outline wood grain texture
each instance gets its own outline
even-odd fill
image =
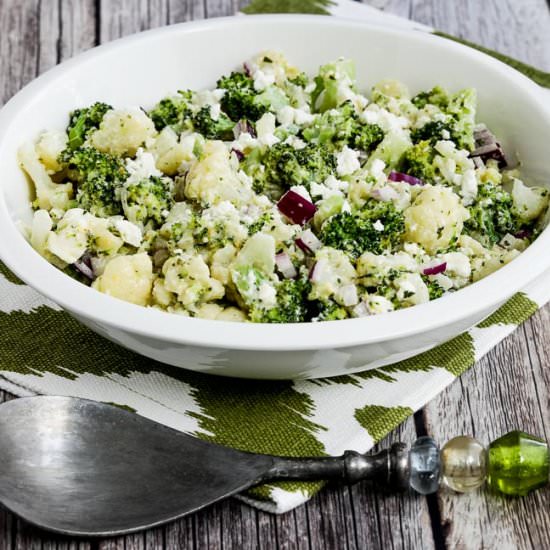
[[[126,537],[97,541],[77,541],[46,534],[0,509],[0,550],[27,549],[87,550],[128,549],[345,549],[405,549],[550,548],[550,491],[546,489],[521,500],[509,500],[481,492],[459,496],[444,492],[428,499],[408,495],[393,495],[373,490],[365,483],[350,488],[328,487],[306,505],[281,516],[268,515],[232,499],[167,526]],[[459,433],[471,433],[485,443],[516,426],[550,439],[550,305],[542,310],[465,375],[381,443],[382,448],[399,439],[409,442],[427,430],[442,442]],[[172,23],[231,14],[246,1],[228,0],[0,0],[0,102],[5,101],[36,75],[60,61],[94,45],[141,30]],[[368,0],[370,5],[419,21],[497,49],[540,67],[550,69],[550,12],[544,0],[462,0],[456,3],[439,0]],[[0,403],[11,396],[0,391]]]

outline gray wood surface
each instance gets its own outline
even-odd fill
[[[25,549],[222,549],[365,549],[496,548],[500,549],[550,549],[550,490],[546,488],[524,499],[510,500],[477,492],[467,496],[443,492],[429,498],[373,493],[362,483],[351,488],[329,487],[307,504],[283,516],[272,516],[231,500],[162,528],[118,539],[88,542],[61,538],[39,531],[0,508],[0,550]],[[457,434],[469,433],[487,442],[515,427],[550,438],[550,309],[548,305],[449,388],[380,444],[384,447],[399,439],[409,442],[426,431],[442,442]],[[64,59],[93,46],[144,29],[182,21],[232,14],[244,2],[225,0],[0,0],[0,102],[4,102],[35,76]],[[481,43],[550,71],[550,10],[545,0],[369,0],[373,6],[429,24],[447,32]],[[0,390],[0,402],[12,398]]]

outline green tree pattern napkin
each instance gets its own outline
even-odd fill
[[[200,374],[164,365],[122,349],[85,328],[57,306],[21,282],[0,262],[0,387],[19,396],[38,394],[77,396],[115,404],[169,426],[207,440],[247,451],[294,456],[319,455],[337,455],[348,449],[365,452],[416,410],[422,407],[550,299],[549,274],[543,277],[518,294],[482,323],[441,346],[410,359],[389,366],[352,375],[320,380],[267,382],[227,379]],[[281,513],[301,504],[322,487],[322,483],[281,483],[254,489],[241,497],[253,505],[269,511]],[[365,19],[386,22],[385,16],[365,9]],[[326,9],[330,2],[306,0],[317,9]],[[285,0],[284,5],[296,4]]]

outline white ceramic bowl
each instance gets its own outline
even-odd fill
[[[324,63],[343,55],[355,59],[360,86],[364,89],[384,78],[395,77],[407,83],[413,92],[439,84],[451,89],[472,86],[478,89],[480,118],[498,135],[509,154],[518,153],[528,182],[549,185],[548,144],[550,140],[550,113],[537,86],[519,73],[485,55],[456,43],[422,33],[397,31],[326,17],[302,16],[249,16],[188,23],[142,33],[92,50],[49,71],[16,95],[0,112],[0,257],[18,276],[99,334],[142,354],[166,363],[208,373],[240,377],[280,379],[329,376],[353,373],[369,366],[379,366],[403,359],[448,340],[483,319],[507,299],[550,267],[550,229],[546,230],[526,252],[493,275],[454,294],[424,305],[372,317],[334,322],[276,325],[233,323],[185,318],[119,301],[76,282],[52,266],[30,247],[17,228],[17,221],[30,221],[29,187],[16,162],[16,150],[24,141],[35,138],[43,129],[64,128],[69,110],[101,99],[116,106],[134,105],[151,106],[162,96],[182,88],[212,87],[218,76],[240,66],[244,60],[265,49],[280,49],[297,65],[311,72]]]

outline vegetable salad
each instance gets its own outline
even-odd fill
[[[279,52],[266,52],[245,63],[242,69],[220,78],[213,90],[181,90],[150,108],[116,107],[100,102],[72,111],[65,131],[48,131],[20,148],[19,161],[36,189],[35,214],[27,235],[34,248],[55,266],[99,291],[133,303],[187,316],[211,319],[273,323],[336,320],[382,313],[434,300],[489,275],[520,254],[548,222],[549,191],[524,184],[517,169],[511,169],[497,138],[476,117],[476,94],[474,88],[450,92],[440,87],[414,94],[394,79],[380,82],[365,96],[356,83],[354,63],[344,58],[324,65],[311,77],[290,64]]]

